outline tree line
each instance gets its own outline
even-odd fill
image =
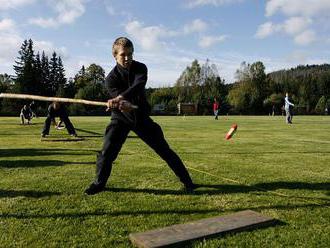
[[[213,99],[217,98],[220,102],[220,114],[268,114],[272,112],[280,115],[284,102],[284,96],[286,92],[290,93],[291,99],[295,104],[295,112],[302,114],[323,114],[325,109],[330,106],[330,64],[316,65],[300,65],[294,68],[272,72],[267,74],[264,65],[260,60],[251,64],[242,62],[235,75],[235,82],[229,85],[220,76],[216,65],[207,60],[204,64],[200,64],[196,59],[191,64],[185,68],[172,87],[147,88],[147,96],[151,106],[160,105],[164,106],[162,114],[177,114],[177,103],[192,103],[199,107],[197,114],[211,114]],[[23,42],[14,65],[15,74],[13,77],[6,74],[0,74],[0,92],[8,92],[63,97],[104,101],[108,100],[108,94],[105,85],[105,71],[100,65],[92,64],[87,67],[82,66],[73,78],[66,79],[62,58],[53,52],[50,58],[42,51],[34,52],[33,41],[30,39]],[[25,101],[20,101],[3,98],[0,102],[0,115],[17,115]],[[68,108],[72,115],[95,115],[104,114],[104,108],[71,104]],[[41,114],[45,113],[48,103],[39,102],[37,111]]]

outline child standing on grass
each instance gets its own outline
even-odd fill
[[[286,123],[288,124],[292,124],[292,120],[293,114],[292,107],[295,105],[289,101],[289,95],[290,94],[286,93],[285,101],[285,105],[284,109],[285,107],[286,117]]]
[[[216,120],[218,120],[219,104],[219,101],[218,103],[216,96],[214,99],[213,107],[213,111],[215,119]]]
[[[110,97],[107,103],[110,110],[111,108],[111,122],[106,128],[103,147],[97,159],[96,166],[96,177],[94,181],[85,191],[86,194],[92,195],[103,191],[111,172],[113,163],[120,151],[122,146],[126,139],[129,132],[132,130],[164,160],[184,185],[185,192],[192,192],[196,187],[193,183],[187,170],[179,157],[169,146],[164,137],[161,127],[150,118],[150,107],[147,101],[145,93],[145,87],[147,80],[147,67],[143,63],[133,60],[133,44],[128,38],[120,37],[115,40],[112,48],[112,52],[116,65],[106,78],[106,85],[108,89]],[[133,109],[132,104],[137,105],[138,109]]]

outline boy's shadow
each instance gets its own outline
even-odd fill
[[[38,198],[50,196],[59,195],[61,194],[56,192],[43,191],[25,190],[4,190],[0,189],[0,198],[9,197],[19,197],[21,196],[33,198]]]
[[[224,194],[247,193],[253,192],[258,193],[267,193],[267,192],[279,189],[289,189],[294,190],[298,189],[305,190],[321,190],[326,191],[325,195],[330,195],[330,183],[316,183],[294,182],[284,182],[280,181],[278,182],[262,183],[251,185],[240,185],[222,184],[218,185],[212,184],[197,184],[197,188],[192,195],[215,195]],[[148,193],[150,194],[163,195],[171,194],[175,195],[190,194],[192,193],[186,193],[181,190],[155,189],[150,189],[142,188],[144,189],[128,188],[109,188],[105,191],[118,192]],[[306,197],[298,195],[292,195],[278,194],[275,192],[272,193],[275,195],[286,197],[290,197],[308,199],[312,200],[315,199],[326,201],[330,203],[330,198],[324,197],[323,198],[317,197],[316,198],[310,197]]]

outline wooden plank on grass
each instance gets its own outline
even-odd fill
[[[131,242],[138,247],[149,248],[162,247],[177,246],[186,242],[202,238],[213,237],[231,232],[235,232],[268,226],[273,224],[277,221],[272,218],[262,215],[254,211],[249,210],[245,210],[233,214],[208,218],[184,224],[175,225],[139,233],[133,233],[129,235]]]

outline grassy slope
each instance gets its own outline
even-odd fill
[[[132,133],[129,137],[115,163],[107,191],[94,196],[85,196],[82,192],[94,178],[96,153],[101,148],[104,129],[108,122],[108,117],[73,117],[72,120],[84,141],[72,142],[65,130],[57,131],[51,129],[50,141],[40,141],[40,133],[44,118],[34,119],[34,125],[20,127],[18,118],[0,117],[0,246],[71,247],[78,246],[109,247],[130,247],[128,234],[214,216],[227,214],[246,209],[251,209],[281,220],[283,224],[268,228],[191,243],[195,247],[279,247],[326,247],[330,242],[330,184],[329,180],[330,174],[330,117],[314,117],[296,116],[292,126],[285,125],[283,117],[259,117],[243,116],[239,117],[221,117],[217,122],[210,117],[159,117],[153,118],[162,126],[168,141],[188,166],[195,182],[206,185],[192,195],[180,194],[181,185],[165,163]],[[225,141],[223,137],[233,123],[238,123],[238,132],[231,141]],[[213,175],[204,174],[198,171],[204,171]],[[67,138],[71,141],[63,142]]]

